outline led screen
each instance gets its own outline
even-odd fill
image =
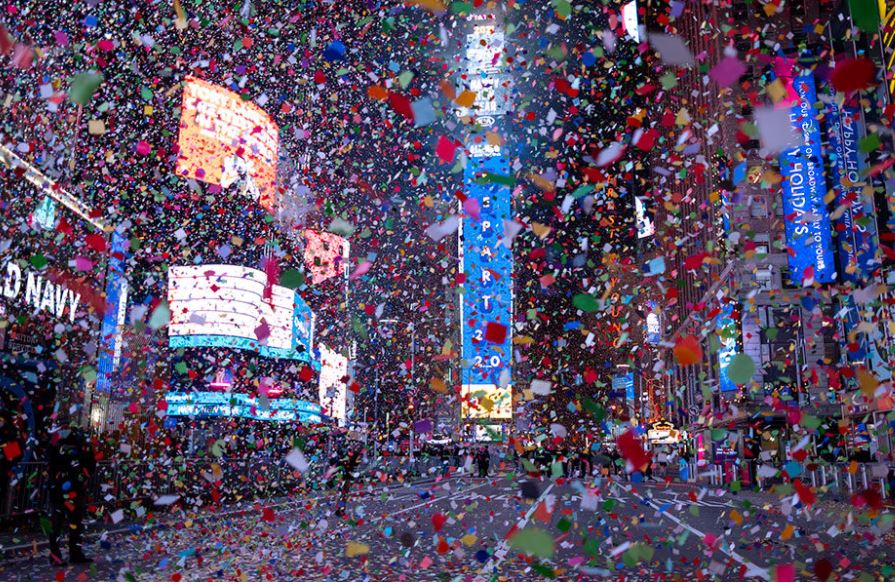
[[[265,208],[272,211],[276,200],[276,177],[278,157],[278,128],[265,111],[253,103],[244,100],[237,94],[216,85],[188,76],[184,88],[179,136],[178,140],[179,154],[176,165],[176,173],[181,176],[227,187],[236,182],[242,182],[245,190]]]

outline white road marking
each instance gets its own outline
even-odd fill
[[[487,580],[492,572],[504,561],[509,549],[509,544],[507,540],[503,538],[492,556],[479,572],[476,580],[479,581]],[[544,500],[555,484],[551,483],[532,505],[522,520],[516,523],[516,527],[520,530],[525,527],[539,504]]]
[[[745,577],[754,576],[760,577],[766,580],[770,580],[770,573],[768,569],[760,567],[749,561],[734,551],[719,547],[721,552],[748,568]],[[646,499],[646,503],[651,507],[680,526],[701,538],[706,537],[704,533],[684,522],[667,511],[660,511],[660,508],[651,499]],[[632,489],[623,484],[616,484],[629,493],[632,493]]]
[[[460,491],[451,493],[434,499],[426,500],[418,504],[393,512],[384,517],[384,519],[389,519],[414,509],[429,505],[435,502],[449,498],[452,498],[458,495],[486,486],[490,486],[490,484],[482,483]]]

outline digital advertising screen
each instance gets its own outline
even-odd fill
[[[511,219],[511,189],[499,178],[510,175],[509,162],[505,156],[471,158],[464,173],[469,197],[475,200],[480,211],[478,218],[465,217],[462,222],[461,249],[461,264],[465,278],[462,306],[462,351],[463,363],[461,371],[463,391],[467,398],[483,391],[485,400],[500,399],[494,403],[501,406],[500,412],[466,407],[468,417],[502,418],[511,416],[512,298],[512,250],[499,242],[503,232],[503,221]]]
[[[719,367],[719,383],[721,392],[737,391],[737,385],[730,378],[728,374],[728,368],[733,358],[740,349],[740,328],[736,317],[736,303],[729,301],[722,304],[721,312],[717,315],[717,327],[720,344],[718,355]]]
[[[314,316],[302,298],[291,289],[277,285],[268,285],[267,276],[263,271],[247,267],[226,265],[171,266],[168,275],[168,296],[170,319],[168,330],[170,347],[226,347],[251,350],[267,357],[297,360],[316,363],[311,354],[313,336]]]
[[[167,406],[166,415],[170,417],[228,417],[270,421],[291,421],[316,424],[322,422],[320,405],[308,401],[292,399],[265,399],[229,392],[203,392],[186,393],[178,392],[170,392],[165,395]]]
[[[344,421],[346,414],[347,396],[348,388],[347,384],[348,366],[348,358],[331,349],[322,343],[319,347],[320,355],[319,402],[323,409],[324,414],[333,419]]]
[[[788,247],[788,263],[792,282],[798,286],[810,281],[809,274],[817,283],[830,283],[835,279],[836,269],[832,244],[832,231],[830,217],[824,198],[827,192],[822,151],[822,141],[815,104],[817,100],[817,93],[813,74],[794,78],[792,84],[797,100],[790,110],[790,122],[798,137],[799,145],[780,154],[779,161],[782,180],[785,230]]]
[[[180,126],[178,140],[179,154],[176,165],[176,175],[228,188],[234,181],[245,181],[247,190],[266,210],[273,210],[276,203],[276,185],[279,130],[277,125],[263,109],[251,102],[244,100],[237,94],[217,85],[192,77],[187,77],[184,87]]]
[[[114,373],[121,365],[128,292],[128,284],[126,278],[126,263],[130,242],[124,229],[118,229],[111,236],[110,256],[106,278],[106,305],[101,326],[100,341],[100,352],[98,360],[96,386],[97,391],[109,393],[112,387]]]
[[[336,276],[343,275],[350,250],[350,245],[346,239],[336,234],[307,229],[304,233],[305,241],[304,260],[313,284],[318,284]]]
[[[840,275],[844,280],[855,283],[866,282],[880,263],[878,256],[879,242],[873,198],[864,191],[866,180],[863,174],[866,167],[865,155],[860,151],[859,143],[862,138],[859,108],[851,106],[840,107],[833,101],[826,105],[825,123],[829,147],[830,169],[830,182],[835,194],[835,207],[843,211],[836,221],[836,239],[840,262]]]

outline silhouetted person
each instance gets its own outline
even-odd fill
[[[490,464],[490,457],[487,449],[482,448],[484,449],[480,449],[477,455],[477,459],[479,472],[479,476],[483,478],[489,477],[488,475]]]
[[[61,430],[51,438],[48,453],[48,462],[52,531],[49,538],[50,544],[51,562],[55,565],[65,565],[60,549],[59,540],[64,529],[68,529],[69,543],[69,561],[73,563],[88,563],[93,561],[83,553],[82,546],[83,523],[87,502],[87,490],[89,478],[95,471],[96,461],[90,444],[76,427],[72,426]]]
[[[349,450],[343,468],[343,476],[340,488],[339,498],[337,504],[336,515],[340,516],[344,515],[350,489],[352,475],[357,467],[361,455],[359,451],[353,448]]]

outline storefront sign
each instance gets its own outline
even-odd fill
[[[36,271],[29,268],[22,268],[27,263],[9,260],[6,264],[2,274],[3,281],[2,294],[8,300],[20,300],[37,310],[49,313],[62,320],[67,313],[69,323],[74,323],[81,295],[70,290],[61,284],[55,284]]]

